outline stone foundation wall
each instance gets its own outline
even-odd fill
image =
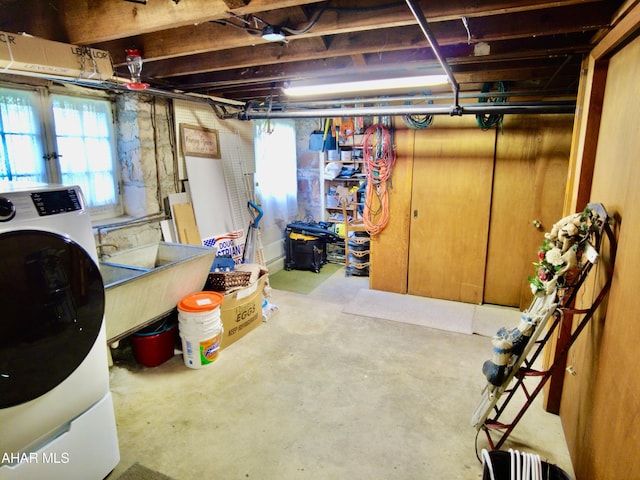
[[[135,219],[151,216],[161,217],[164,213],[163,199],[168,195],[178,192],[182,188],[175,171],[175,141],[170,102],[166,99],[135,94],[123,94],[118,96],[116,103],[117,140],[117,149],[122,189],[121,194],[124,210],[123,214]],[[116,244],[120,250],[163,240],[158,220],[152,222],[124,228],[110,228],[102,230],[96,239],[96,243]],[[113,251],[113,247],[103,247],[104,254]]]

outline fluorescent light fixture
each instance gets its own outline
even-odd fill
[[[307,84],[291,85],[283,89],[284,94],[291,96],[308,96],[326,94],[337,94],[384,90],[386,91],[398,89],[419,88],[445,84],[449,81],[447,75],[444,74],[440,75],[429,75],[408,77],[376,79],[370,80],[360,80],[345,82],[330,82],[319,84]]]

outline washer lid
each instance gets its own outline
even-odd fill
[[[43,395],[64,381],[84,360],[95,343],[103,320],[105,300],[103,283],[98,267],[88,253],[78,244],[64,236],[40,230],[17,230],[0,234],[0,306],[2,313],[0,320],[0,408],[6,408],[24,403]]]

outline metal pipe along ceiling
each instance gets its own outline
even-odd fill
[[[424,105],[400,105],[394,106],[387,105],[381,106],[346,108],[313,108],[288,111],[284,110],[252,110],[250,106],[247,111],[240,114],[239,118],[243,120],[274,119],[319,118],[331,118],[345,115],[352,116],[434,115],[452,115],[452,106]],[[532,103],[485,103],[471,104],[459,107],[460,111],[455,115],[512,114],[541,114],[564,113],[575,113],[576,101],[556,101],[558,102]]]
[[[533,103],[519,102],[513,102],[466,104],[462,107],[459,103],[460,87],[454,76],[450,67],[441,53],[437,40],[432,32],[420,7],[412,0],[405,0],[429,43],[437,59],[448,78],[453,90],[453,105],[449,106],[428,104],[408,105],[389,105],[345,108],[338,105],[350,105],[367,103],[367,100],[334,101],[331,107],[331,100],[294,104],[281,104],[257,105],[248,103],[244,111],[237,117],[243,120],[253,120],[275,118],[329,118],[343,116],[346,112],[350,116],[418,115],[453,115],[520,114],[536,114],[575,113],[576,101],[552,101]],[[380,102],[397,101],[398,99],[381,99]],[[479,94],[474,96],[480,98],[487,95]],[[406,96],[405,101],[415,100]],[[328,108],[318,108],[326,105]]]
[[[452,94],[433,94],[419,93],[421,94],[394,96],[383,96],[342,99],[315,100],[304,102],[297,102],[289,101],[276,103],[279,109],[311,108],[324,107],[385,104],[402,102],[411,103],[421,103],[432,102],[436,100],[453,100]],[[575,98],[575,93],[567,90],[532,90],[530,91],[512,91],[499,95],[495,92],[474,92],[460,93],[458,98],[465,99],[490,99],[499,96],[519,97],[520,98],[544,96],[548,98],[552,97],[565,99]],[[252,102],[248,102],[251,109],[258,110],[267,110],[271,107],[262,103]]]
[[[515,102],[494,103],[489,102],[459,105],[459,85],[445,59],[421,9],[413,0],[405,0],[408,6],[412,12],[431,47],[437,59],[448,78],[453,90],[453,105],[449,106],[443,105],[424,104],[414,105],[391,105],[343,108],[335,104],[358,104],[367,103],[367,100],[353,100],[341,102],[333,102],[333,106],[325,108],[317,108],[326,105],[330,105],[331,100],[288,105],[284,104],[257,105],[249,103],[246,107],[245,111],[239,114],[239,118],[243,120],[278,118],[328,118],[341,116],[347,113],[351,116],[418,115],[452,115],[521,114],[575,113],[576,101],[553,101],[537,103]],[[484,96],[479,93],[478,98]]]
[[[437,59],[448,78],[452,86],[454,97],[454,105],[451,111],[451,115],[459,115],[462,113],[458,102],[459,90],[460,88],[458,83],[455,78],[451,69],[442,55],[437,40],[429,27],[425,16],[419,6],[412,0],[406,0],[407,5],[416,19],[419,25],[431,47]]]

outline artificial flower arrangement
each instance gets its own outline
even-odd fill
[[[502,327],[492,339],[493,351],[493,358],[484,362],[482,370],[489,383],[498,388],[504,384],[515,361],[523,352],[539,322],[550,315],[557,304],[555,292],[570,285],[579,271],[581,258],[587,243],[593,224],[592,211],[587,207],[583,212],[570,215],[557,222],[545,236],[544,241],[538,252],[538,262],[534,263],[537,275],[528,278],[534,297],[531,307],[523,312],[519,324],[513,328]]]
[[[534,263],[536,270],[536,277],[528,277],[533,295],[543,295],[550,294],[555,290],[566,285],[577,268],[587,240],[590,233],[591,217],[591,210],[587,207],[583,212],[570,215],[562,219],[552,226],[551,231],[545,234],[545,239],[538,252],[538,262]]]

